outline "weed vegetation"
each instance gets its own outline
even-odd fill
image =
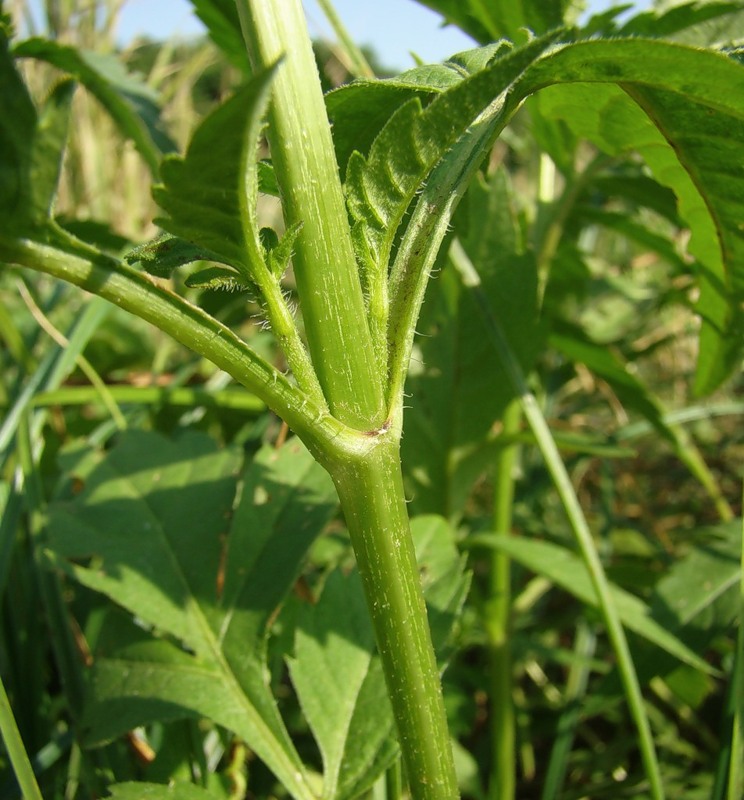
[[[572,0],[421,0],[473,39],[473,49],[393,75],[350,38],[328,0],[322,0],[338,43],[311,43],[300,0],[191,0],[209,35],[202,41],[113,44],[119,0],[76,3],[46,0],[38,31],[24,2],[0,2],[0,735],[0,800],[241,800],[404,800],[741,799],[744,795],[744,592],[741,513],[744,313],[744,2],[655,2],[647,12],[621,5],[589,17]]]

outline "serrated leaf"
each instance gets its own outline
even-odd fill
[[[289,661],[291,678],[300,699],[304,715],[319,746],[323,760],[324,798],[336,797],[340,771],[349,729],[359,693],[368,673],[374,645],[374,636],[369,620],[360,580],[356,572],[346,577],[336,570],[326,581],[320,601],[315,606],[302,606],[295,637],[295,657]]]
[[[359,797],[397,757],[393,718],[380,661],[375,653],[374,640],[361,584],[356,573],[347,576],[335,571],[329,578],[317,603],[303,607],[299,619],[295,642],[295,658],[290,660],[290,673],[304,712],[322,753],[324,766],[324,797],[342,800]],[[411,526],[435,646],[440,664],[445,660],[447,644],[460,613],[469,587],[464,558],[458,553],[452,527],[441,517],[428,516],[412,519]]]
[[[360,261],[375,273],[386,269],[398,227],[418,188],[436,163],[465,131],[481,111],[504,92],[557,38],[558,34],[554,33],[501,56],[497,55],[489,67],[463,80],[439,95],[424,109],[416,96],[396,111],[375,140],[366,158],[357,152],[350,157],[346,175],[346,189],[350,214],[359,228],[356,237]]]
[[[479,544],[496,548],[537,574],[543,576],[587,605],[597,608],[598,602],[588,571],[579,557],[565,548],[547,542],[515,537],[503,537],[491,535],[480,535],[473,538]],[[681,661],[709,674],[714,674],[715,670],[654,618],[648,605],[638,598],[613,584],[609,586],[619,615],[623,625]]]
[[[169,234],[164,234],[154,240],[130,249],[124,258],[131,265],[141,264],[145,271],[155,276],[165,278],[170,277],[173,271],[181,266],[199,261],[205,261],[220,262],[220,256],[211,251]]]
[[[731,601],[728,618],[720,621],[724,625],[729,624],[735,620],[737,608],[737,589],[741,580],[741,518],[712,528],[702,529],[696,532],[695,541],[706,541],[705,545],[695,546],[689,554],[677,561],[656,585],[651,600],[651,608],[655,616],[672,632],[694,621],[699,626],[705,626],[704,614],[713,609],[724,595],[730,595]]]
[[[462,2],[455,0],[422,0],[423,4],[452,20],[467,33],[482,42],[505,37],[514,40],[525,28],[536,34],[540,34],[573,21],[575,14],[583,5],[571,0],[520,0],[520,2],[504,2],[486,3],[469,0]]]
[[[263,119],[269,98],[269,88],[274,72],[273,68],[257,75],[233,96],[209,115],[195,131],[184,157],[172,156],[165,159],[161,168],[162,184],[153,188],[153,196],[169,217],[157,220],[166,231],[215,253],[219,261],[236,267],[246,278],[263,259],[256,216],[256,206],[259,184],[256,154],[263,125]]]
[[[623,36],[655,37],[675,40],[690,45],[705,46],[731,42],[744,36],[744,11],[741,2],[691,2],[679,4],[660,12],[654,9],[639,13],[626,20],[616,33]]]
[[[146,635],[97,660],[92,685],[95,700],[89,722],[91,740],[110,737],[132,726],[157,719],[196,714],[210,717],[242,737],[295,796],[308,799],[314,796],[305,780],[303,767],[281,720],[266,680],[266,639],[269,619],[292,585],[307,547],[336,508],[337,500],[330,479],[296,440],[279,450],[261,450],[245,471],[241,499],[232,515],[239,460],[237,452],[220,449],[202,434],[186,434],[174,443],[152,433],[130,431],[122,435],[118,444],[104,455],[86,450],[70,457],[66,468],[84,487],[80,495],[51,507],[49,541],[59,566],[65,566],[81,583],[104,593],[152,628],[161,639]]]
[[[281,278],[288,267],[293,254],[294,245],[303,225],[302,221],[299,221],[289,227],[281,238],[268,249],[267,258],[268,265],[271,271],[277,278]]]
[[[68,79],[58,83],[52,90],[45,102],[39,115],[36,135],[32,155],[30,178],[34,212],[41,220],[52,217],[53,205],[56,197],[63,157],[67,143],[71,105],[76,83]]]
[[[240,291],[252,290],[253,286],[246,281],[243,277],[233,270],[225,267],[209,267],[191,274],[184,280],[186,287],[213,290]]]
[[[691,540],[695,543],[689,553],[676,561],[655,586],[649,604],[652,616],[668,632],[697,654],[705,654],[718,638],[736,624],[739,608],[739,583],[741,579],[741,518],[730,522],[689,532]],[[674,655],[654,648],[649,648],[635,659],[639,679],[648,680],[655,676],[673,676],[681,671],[683,676],[691,668],[677,660]],[[608,698],[621,694],[617,673],[613,672],[606,676],[598,686],[593,697],[588,700],[586,711],[588,715],[605,711]],[[706,688],[710,686],[709,672],[696,670],[696,682],[703,681]]]
[[[567,123],[607,152],[618,153],[633,149],[641,153],[659,181],[671,187],[679,199],[680,213],[693,232],[689,249],[705,268],[699,279],[703,325],[695,388],[698,393],[711,392],[737,365],[743,345],[742,331],[744,323],[736,300],[744,290],[744,232],[739,223],[742,215],[744,174],[737,156],[744,144],[744,67],[720,54],[657,41],[623,40],[608,42],[585,42],[570,46],[536,64],[530,79],[542,75],[547,85],[568,80],[621,84],[622,88],[589,86],[553,88],[549,91]]]
[[[456,133],[453,119],[472,121],[471,108],[480,87],[482,102],[488,94],[486,77],[491,74],[504,82],[490,99],[504,91],[504,104],[498,118],[491,123],[494,131],[503,126],[522,100],[539,90],[559,84],[581,83],[571,91],[595,93],[565,116],[598,137],[609,153],[624,152],[630,147],[641,151],[660,182],[672,187],[679,198],[681,212],[693,234],[689,251],[705,266],[699,280],[701,292],[700,308],[704,320],[696,391],[709,392],[734,368],[744,347],[744,315],[739,306],[744,289],[744,230],[739,223],[744,212],[744,170],[737,155],[744,144],[744,65],[720,53],[691,48],[655,40],[630,39],[581,41],[558,46],[548,53],[544,39],[496,59],[491,66],[438,96],[418,116],[414,110],[424,86],[417,86],[411,101],[411,89],[373,145],[367,160],[352,156],[348,177],[351,211],[361,229],[356,236],[358,258],[365,268],[375,271],[384,269],[396,229],[411,199],[409,181],[421,178],[429,158],[437,158],[426,137],[437,131],[436,141],[450,145]],[[375,95],[369,83],[348,89],[362,93],[349,108],[358,108],[364,95]],[[519,63],[523,56],[534,55],[533,64]],[[402,127],[397,138],[391,135],[397,126]],[[588,84],[618,84],[597,88]],[[386,92],[395,97],[395,87]]]
[[[134,76],[126,72],[120,60],[115,56],[79,50],[47,39],[33,38],[17,44],[12,51],[15,58],[33,58],[44,61],[71,75],[89,91],[104,106],[124,135],[131,139],[151,170],[155,175],[162,154],[174,150],[174,145],[162,129],[157,95],[148,87]]]

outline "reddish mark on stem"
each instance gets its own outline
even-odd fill
[[[379,428],[368,431],[363,432],[363,435],[371,437],[381,435],[389,431],[391,427],[392,423],[392,419],[387,419]]]

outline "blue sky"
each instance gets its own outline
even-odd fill
[[[412,0],[377,0],[373,2],[362,2],[358,0],[334,0],[337,12],[356,41],[373,45],[379,56],[381,63],[393,69],[404,69],[414,65],[410,50],[427,62],[437,62],[458,51],[471,46],[471,41],[457,29],[440,27],[440,17]],[[141,34],[154,38],[191,37],[204,32],[200,22],[193,14],[188,0],[126,0],[121,13],[118,36],[120,42],[126,43]],[[332,32],[315,0],[304,0],[312,36],[332,38]],[[621,0],[589,0],[587,5],[591,11],[598,11],[619,3]],[[649,6],[652,0],[636,0],[635,5],[640,8]],[[39,0],[30,0],[31,7],[39,8]]]

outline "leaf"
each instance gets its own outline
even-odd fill
[[[398,227],[419,186],[434,166],[465,131],[481,111],[510,86],[527,67],[554,42],[559,34],[551,34],[501,56],[497,53],[489,67],[466,78],[437,96],[424,110],[417,96],[399,107],[376,138],[366,158],[356,152],[350,157],[346,174],[346,187],[349,210],[355,224],[355,240],[359,260],[371,273],[386,270]]]
[[[444,664],[448,658],[450,641],[466,599],[471,580],[466,565],[466,556],[460,553],[456,542],[454,529],[444,518],[436,515],[422,515],[411,520],[411,530],[416,552],[432,635],[440,665]]]
[[[696,391],[708,392],[733,370],[744,347],[744,316],[738,304],[744,291],[744,230],[739,223],[744,213],[744,170],[738,157],[744,142],[744,65],[722,54],[649,39],[579,41],[558,46],[547,52],[550,36],[493,60],[490,66],[442,93],[438,84],[429,88],[437,96],[424,111],[417,111],[424,85],[382,88],[389,101],[398,92],[399,106],[374,142],[367,159],[352,154],[347,175],[350,210],[356,222],[357,254],[362,265],[371,271],[384,269],[400,222],[415,190],[442,153],[437,144],[450,147],[481,108],[503,94],[502,111],[491,124],[495,135],[526,97],[557,84],[580,83],[580,87],[552,89],[558,98],[568,91],[585,98],[562,116],[609,153],[624,153],[629,149],[640,150],[660,182],[673,188],[680,201],[680,213],[692,230],[690,251],[704,267],[699,279],[703,325]],[[358,111],[367,97],[374,101],[380,84],[366,83],[349,87],[344,105],[347,112]],[[335,124],[342,128],[360,124],[347,118],[339,120],[336,113]],[[600,87],[585,84],[618,84]],[[351,102],[353,91],[360,95]]]
[[[610,154],[636,150],[642,155],[660,182],[672,188],[679,199],[679,211],[692,233],[689,250],[705,268],[699,278],[701,293],[699,309],[704,321],[695,387],[698,394],[712,391],[735,367],[741,355],[744,325],[736,300],[744,290],[744,233],[739,224],[744,206],[741,189],[744,172],[736,166],[744,138],[744,67],[720,54],[660,42],[633,41],[587,42],[568,47],[534,67],[550,84],[570,75],[576,80],[619,83],[624,91],[610,86],[563,87],[550,89],[554,116],[560,116],[576,131]],[[548,70],[548,61],[558,70]],[[635,65],[629,59],[635,53]]]
[[[537,35],[570,22],[583,5],[572,0],[521,0],[517,2],[484,3],[473,0],[421,0],[422,4],[441,14],[447,22],[455,24],[478,41],[484,43],[503,37],[514,39],[526,28]]]
[[[44,61],[71,75],[91,92],[106,109],[126,137],[130,138],[151,170],[155,175],[162,154],[174,150],[174,145],[162,129],[157,95],[147,86],[131,74],[127,73],[120,60],[115,56],[79,50],[43,38],[32,38],[17,44],[12,51],[15,58],[33,58]]]
[[[180,783],[168,785],[140,782],[127,782],[112,785],[108,788],[110,800],[215,800],[215,795],[198,786]]]
[[[230,291],[239,291],[252,290],[253,286],[240,275],[232,269],[221,267],[209,267],[191,274],[185,280],[185,285],[190,288],[194,288],[216,290],[220,289]]]
[[[672,632],[692,623],[702,628],[713,621],[709,618],[706,622],[705,615],[709,612],[715,614],[722,598],[728,595],[731,602],[717,621],[720,626],[727,626],[736,620],[737,608],[737,591],[741,578],[741,519],[697,531],[693,541],[699,542],[689,554],[674,563],[667,574],[656,584],[651,601],[651,608],[654,615]]]
[[[493,535],[478,535],[469,540],[474,544],[493,547],[505,553],[535,573],[545,577],[582,602],[594,608],[598,606],[597,597],[587,570],[580,558],[565,548],[546,542],[513,537],[501,537]],[[610,583],[611,592],[623,625],[681,661],[709,674],[715,674],[715,670],[665,628],[663,624],[654,618],[648,605],[638,598],[615,585]]]
[[[165,159],[161,167],[162,185],[153,187],[153,197],[169,216],[156,221],[167,231],[215,254],[215,260],[232,265],[246,277],[264,260],[256,217],[256,206],[259,184],[256,154],[263,125],[263,118],[269,99],[269,87],[275,70],[269,69],[253,78],[231,98],[206,117],[194,133],[185,157],[171,156]]]
[[[636,14],[621,25],[616,34],[624,36],[655,37],[675,40],[691,45],[708,46],[720,43],[727,43],[741,38],[744,33],[744,11],[740,2],[689,2],[679,4],[660,12],[654,9]]]
[[[237,8],[233,0],[192,0],[193,10],[206,27],[210,37],[230,62],[234,66],[247,76],[251,71],[247,51],[242,35]]]
[[[70,80],[64,80],[55,85],[40,111],[31,162],[30,178],[33,209],[40,219],[49,219],[52,215],[54,201],[56,197],[64,153],[67,143],[71,104],[76,84]]]
[[[689,553],[675,561],[656,585],[649,601],[650,614],[669,634],[674,636],[691,650],[702,655],[715,646],[715,642],[736,624],[739,612],[739,583],[741,579],[741,519],[688,532],[693,545]],[[659,675],[670,681],[674,691],[711,691],[710,671],[690,673],[690,668],[680,664],[673,654],[649,647],[647,652],[639,654],[635,659],[639,678],[647,680]],[[587,705],[587,715],[606,710],[607,699],[617,695],[619,690],[617,675],[611,672],[603,680]]]
[[[327,476],[295,439],[280,450],[262,449],[248,466],[242,484],[241,498],[233,512],[238,456],[233,450],[218,450],[213,442],[201,434],[186,434],[173,443],[146,432],[123,433],[117,445],[104,455],[86,450],[70,456],[66,468],[84,487],[80,495],[52,506],[48,537],[57,562],[88,587],[102,591],[152,629],[97,660],[87,721],[90,741],[100,741],[152,720],[193,714],[207,716],[241,736],[296,797],[313,797],[305,781],[303,767],[288,736],[267,683],[266,642],[270,617],[293,583],[306,549],[337,506],[335,491]]]
[[[50,219],[57,188],[62,160],[66,144],[69,116],[74,84],[70,80],[61,81],[55,86],[38,114],[7,50],[7,40],[0,33],[0,81],[3,87],[0,99],[0,226],[15,236],[41,227]]]
[[[496,443],[490,433],[514,394],[500,367],[494,365],[486,328],[470,291],[465,290],[455,271],[448,264],[440,279],[431,283],[417,329],[422,334],[406,387],[415,402],[405,415],[402,454],[414,513],[439,513],[451,519],[459,519],[474,481],[492,460]],[[500,172],[487,184],[479,180],[471,186],[455,229],[463,232],[462,244],[477,268],[511,340],[518,344],[520,360],[528,370],[544,337],[537,323],[537,273],[533,256],[524,252],[511,191],[504,174]]]
[[[302,220],[290,226],[279,240],[270,247],[266,247],[267,253],[267,261],[270,269],[277,279],[280,279],[288,267],[293,254],[294,245],[303,225]]]
[[[133,248],[129,250],[125,257],[126,261],[132,265],[141,265],[149,274],[165,278],[170,277],[173,271],[181,266],[199,261],[205,261],[220,262],[220,257],[216,253],[169,234],[164,234],[156,239]]]
[[[295,657],[289,661],[291,678],[299,697],[304,715],[319,746],[323,759],[324,797],[336,797],[340,770],[352,717],[360,690],[369,670],[374,644],[374,637],[370,624],[359,577],[356,571],[346,578],[337,570],[328,577],[319,604],[302,608],[295,637]]]
[[[307,720],[320,748],[324,765],[324,797],[339,800],[358,797],[368,789],[397,756],[393,719],[380,662],[375,652],[373,634],[360,581],[356,571],[347,577],[338,570],[329,576],[318,603],[302,608],[295,637],[295,657],[289,661],[291,677]],[[434,642],[441,663],[447,643],[465,600],[470,580],[464,570],[465,561],[456,547],[453,530],[443,518],[431,516],[412,519],[411,525]]]

